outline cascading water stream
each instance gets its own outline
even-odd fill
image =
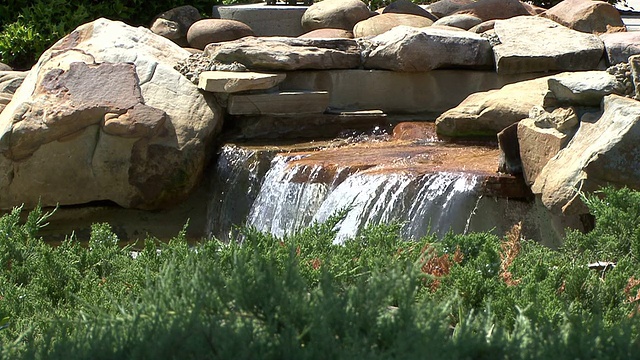
[[[467,146],[458,148],[445,144],[366,144],[362,146],[319,144],[312,143],[293,146],[239,146],[230,144],[223,146],[213,173],[208,211],[207,233],[224,241],[238,239],[233,231],[237,226],[248,225],[280,237],[298,231],[314,222],[322,222],[338,212],[344,211],[344,217],[338,225],[336,242],[342,242],[355,236],[368,225],[396,222],[401,225],[401,236],[406,239],[417,239],[428,234],[434,234],[441,237],[448,232],[459,233],[489,231],[501,236],[519,221],[525,221],[523,228],[531,238],[545,240],[552,247],[566,225],[552,218],[543,206],[535,202],[511,198],[515,188],[506,188],[490,170],[497,156],[480,149]]]
[[[338,170],[330,182],[315,182],[315,175],[322,169],[318,166],[309,171],[305,166],[289,166],[289,162],[300,159],[278,155],[274,160],[248,216],[247,223],[261,230],[280,236],[297,231],[315,221],[322,222],[340,210],[347,209],[345,216],[340,224],[336,241],[340,242],[357,235],[365,226],[397,221],[402,224],[402,235],[406,238],[418,238],[430,232],[443,235],[448,231],[463,232],[469,222],[468,217],[472,212],[478,200],[477,188],[479,184],[476,176],[462,173],[438,173],[419,175],[404,173],[380,173],[364,171],[345,175],[346,169]],[[295,181],[304,170],[304,181]]]

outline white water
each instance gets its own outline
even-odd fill
[[[461,233],[468,230],[470,221],[479,200],[476,190],[479,182],[476,176],[467,174],[441,173],[418,176],[400,173],[394,174],[377,174],[357,173],[347,176],[345,180],[338,183],[338,179],[342,177],[339,170],[332,182],[324,183],[314,181],[314,177],[321,168],[313,168],[307,182],[292,182],[300,172],[307,169],[288,166],[288,162],[295,159],[278,155],[273,161],[248,216],[247,223],[262,231],[266,231],[278,236],[292,233],[316,221],[324,221],[339,210],[348,209],[346,216],[339,226],[336,242],[340,242],[353,237],[366,226],[397,221],[402,224],[402,235],[406,238],[419,238],[431,232],[441,236],[450,231]]]

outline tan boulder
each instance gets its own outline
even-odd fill
[[[523,120],[518,123],[517,134],[519,148],[519,152],[524,178],[528,185],[532,185],[540,172],[550,159],[558,153],[569,142],[578,124],[578,118],[573,108],[559,108],[555,109],[551,112],[547,112],[540,107],[534,107],[529,118]]]
[[[421,16],[408,14],[390,13],[386,13],[358,22],[353,29],[354,37],[359,38],[380,35],[396,27],[401,25],[419,28],[431,26],[434,22],[428,18]]]
[[[580,199],[580,193],[594,191],[605,185],[611,185],[619,187],[625,186],[636,190],[640,190],[640,167],[631,165],[640,162],[637,146],[640,141],[640,102],[616,95],[607,95],[603,102],[603,111],[600,116],[586,115],[582,117],[579,129],[569,144],[554,157],[550,159],[537,177],[531,191],[540,196],[544,205],[556,213],[562,212],[566,215],[586,213],[589,211]]]
[[[189,29],[187,33],[187,39],[190,46],[197,49],[204,49],[209,43],[217,43],[235,40],[245,37],[254,35],[253,30],[247,25],[239,21],[226,19],[203,19],[194,23]]]
[[[439,68],[463,67],[468,68],[492,68],[493,62],[489,41],[479,35],[458,29],[452,30],[437,27],[417,28],[405,26],[398,26],[382,34],[360,42],[363,52],[363,66],[367,69],[381,69],[406,72],[428,71]]]
[[[469,96],[456,107],[445,112],[436,119],[436,130],[439,135],[449,137],[493,137],[499,132],[508,126],[528,117],[532,107],[543,104],[544,98],[548,90],[548,77],[535,79],[506,85],[500,89],[474,93]]]
[[[640,54],[640,32],[634,32],[624,32],[604,33],[599,36],[604,43],[608,62],[609,65],[613,65],[628,62],[631,56]]]
[[[120,22],[99,19],[79,27],[44,53],[17,90],[12,100],[0,115],[0,163],[3,170],[0,174],[0,208],[6,209],[24,203],[28,208],[40,203],[44,206],[82,204],[94,201],[108,200],[125,207],[150,209],[172,205],[184,199],[200,180],[204,168],[205,148],[221,125],[220,110],[211,98],[205,98],[192,83],[172,68],[190,54],[167,39],[154,34],[147,29],[130,27]]]
[[[320,29],[313,30],[299,36],[299,38],[339,38],[352,39],[354,36],[352,31],[348,30],[332,28],[324,28]]]
[[[359,68],[361,61],[360,47],[354,39],[328,39],[273,37],[247,37],[239,40],[222,43],[212,43],[207,46],[204,53],[209,59],[226,64],[239,63],[252,70],[274,70],[279,71],[283,70],[316,69],[320,70],[333,69],[350,69]]]
[[[334,28],[343,29],[351,31],[356,23],[368,18],[373,15],[365,3],[359,0],[325,0],[313,4],[305,11],[301,19],[302,28],[307,31],[324,28]]]
[[[621,17],[619,11],[612,5],[606,2],[590,0],[564,0],[541,14],[541,16],[552,20],[558,23],[577,31],[589,33],[601,33],[627,31]]]

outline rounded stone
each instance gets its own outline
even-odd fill
[[[354,37],[353,33],[350,31],[342,29],[328,28],[319,29],[313,30],[302,35],[298,38],[345,38],[349,39]]]
[[[493,29],[495,25],[496,20],[488,20],[474,26],[469,29],[467,29],[471,32],[472,32],[480,34]]]
[[[255,35],[253,31],[248,25],[238,21],[223,19],[203,19],[194,23],[189,29],[187,33],[187,39],[190,46],[194,48],[203,50],[208,44],[213,43],[236,40],[243,37]]]
[[[431,26],[433,21],[425,17],[416,15],[393,13],[385,13],[360,22],[355,25],[353,31],[354,37],[358,38],[378,35],[386,32],[397,26],[404,25],[418,28]]]
[[[482,20],[475,16],[467,14],[455,14],[446,16],[436,21],[433,25],[441,25],[459,28],[462,29],[467,30],[483,22]]]
[[[1,62],[0,63],[0,71],[12,71],[13,69],[8,65]]]
[[[306,10],[302,17],[301,22],[302,27],[305,31],[309,31],[324,28],[332,28],[343,29],[351,31],[355,24],[372,16],[372,13],[365,3],[359,0],[325,0],[320,2],[315,3]]]

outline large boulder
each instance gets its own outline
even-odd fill
[[[529,16],[522,16],[509,19],[496,21],[494,29],[498,42],[493,48],[495,56],[496,66],[498,74],[508,74],[534,72],[567,71],[592,70],[597,69],[604,51],[604,45],[598,36],[584,33],[569,29],[551,20],[545,18]]]
[[[386,13],[358,22],[353,29],[354,37],[359,38],[380,35],[398,26],[402,25],[419,28],[427,27],[433,24],[433,20],[423,16],[409,14],[391,13]]]
[[[621,17],[619,11],[612,5],[606,2],[590,0],[564,0],[541,14],[541,16],[552,20],[567,27],[581,32],[592,33],[601,33],[627,31]]]
[[[456,107],[445,112],[436,119],[436,130],[439,135],[447,137],[495,137],[497,133],[510,125],[528,117],[532,107],[543,104],[545,95],[548,91],[548,77],[535,79],[506,85],[500,89],[474,93],[469,96]]]
[[[248,36],[253,36],[254,32],[249,26],[239,21],[227,19],[203,19],[194,23],[189,29],[187,35],[188,44],[193,48],[203,50],[209,44],[236,40]]]
[[[603,112],[601,116],[582,117],[579,129],[569,144],[548,162],[536,179],[531,191],[540,196],[544,205],[556,213],[562,212],[566,215],[588,213],[587,209],[580,199],[580,193],[593,191],[604,185],[626,186],[640,191],[640,167],[634,165],[640,162],[637,145],[640,141],[640,102],[616,95],[608,95],[603,102]]]
[[[428,71],[439,68],[447,67],[490,68],[493,64],[491,48],[488,40],[477,34],[464,31],[448,30],[437,28],[416,28],[405,26],[399,26],[383,34],[370,39],[361,41],[364,65],[365,69],[381,69],[407,72]]]
[[[467,14],[472,15],[484,21],[495,19],[506,19],[519,16],[528,15],[532,15],[529,10],[530,8],[526,6],[519,0],[479,0],[460,8],[456,13],[461,14]]]
[[[609,33],[601,34],[600,37],[605,46],[608,63],[610,65],[628,62],[631,56],[640,54],[640,32],[615,32],[613,33]]]
[[[23,204],[30,208],[39,203],[45,206],[80,204],[104,200],[112,201],[124,207],[150,209],[172,205],[184,199],[199,182],[205,165],[206,146],[221,126],[220,110],[212,99],[206,98],[195,86],[173,68],[179,61],[188,57],[189,53],[170,41],[143,28],[134,28],[119,22],[100,19],[81,26],[59,41],[42,55],[0,116],[0,209]]]
[[[323,70],[330,69],[351,69],[360,67],[360,49],[356,41],[352,39],[324,39],[302,38],[270,37],[248,37],[234,41],[208,45],[203,54],[212,60],[226,64],[239,63],[253,70],[288,70],[311,69]]]
[[[153,21],[150,30],[155,33],[171,40],[183,47],[188,46],[187,33],[192,24],[202,19],[198,10],[194,7],[190,5],[186,5],[171,9],[156,16]]]
[[[302,28],[307,31],[324,28],[336,28],[351,31],[356,23],[368,18],[372,15],[370,10],[365,3],[359,0],[326,0],[312,4],[305,12],[301,19]]]

